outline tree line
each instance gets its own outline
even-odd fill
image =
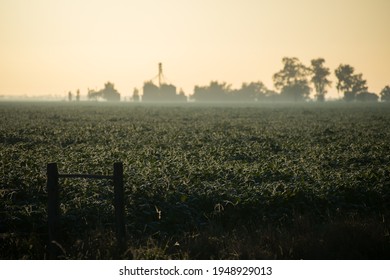
[[[310,93],[314,90],[315,100],[320,102],[324,101],[332,82],[329,78],[331,72],[329,68],[325,66],[325,59],[321,58],[311,60],[311,64],[309,67],[300,62],[298,58],[294,57],[284,57],[282,60],[283,68],[272,76],[274,85],[277,91],[269,90],[261,81],[248,83],[243,83],[240,89],[232,89],[230,85],[212,80],[208,86],[195,86],[193,95],[190,97],[196,101],[267,101],[306,101],[310,99]],[[347,64],[340,64],[334,71],[337,80],[336,89],[343,94],[344,101],[378,101],[379,97],[377,94],[368,92],[367,82],[360,73],[356,74],[354,68]],[[390,101],[390,86],[386,85],[380,93],[381,101]]]

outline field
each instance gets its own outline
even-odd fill
[[[119,253],[116,247],[113,202],[113,189],[109,181],[84,179],[61,179],[62,240],[57,241],[62,258],[72,259],[291,259],[390,259],[390,253],[390,105],[381,103],[368,105],[339,103],[331,104],[284,104],[198,105],[194,104],[166,105],[49,102],[45,103],[21,103],[2,102],[0,106],[1,125],[0,130],[0,259],[45,259],[48,240],[47,213],[46,164],[57,161],[60,173],[111,174],[114,162],[124,162],[127,244]]]

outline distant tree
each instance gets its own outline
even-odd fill
[[[273,102],[281,100],[280,99],[280,94],[277,92],[273,90],[267,90],[265,94],[264,100]]]
[[[379,98],[375,93],[371,93],[366,91],[365,92],[361,92],[357,94],[355,98],[356,98],[357,101],[366,102],[377,102]]]
[[[362,93],[367,92],[368,87],[367,86],[367,81],[363,79],[363,78],[362,74],[357,74],[353,76],[353,81],[352,92],[356,94],[358,94]]]
[[[335,70],[335,74],[338,80],[336,87],[338,91],[344,92],[344,100],[348,101],[352,101],[356,99],[356,95],[367,91],[368,88],[366,84],[368,83],[363,79],[362,74],[354,74],[354,68],[349,65],[341,65]]]
[[[243,83],[240,89],[236,90],[233,91],[232,96],[233,99],[239,101],[251,101],[260,100],[265,98],[268,91],[268,90],[264,84],[260,81],[256,82],[246,83]]]
[[[211,102],[220,101],[224,101],[228,100],[229,95],[232,93],[231,86],[224,82],[222,83],[217,82],[219,81],[211,81],[209,85],[207,86],[195,86],[194,91],[194,93],[192,97],[197,101],[213,101]]]
[[[87,93],[88,100],[97,100],[99,96],[99,92],[88,88],[88,95]]]
[[[352,90],[354,69],[353,67],[349,65],[345,65],[341,64],[335,71],[335,74],[338,80],[336,87],[339,92],[349,92]]]
[[[390,102],[390,86],[388,85],[384,87],[380,93],[381,99],[381,101]]]
[[[297,81],[293,84],[291,85],[287,85],[281,89],[281,96],[282,100],[295,101],[295,102],[300,101],[304,101],[308,99],[310,94],[311,89],[307,81]]]
[[[70,90],[68,93],[68,101],[72,101],[72,94]]]
[[[278,72],[273,75],[274,84],[276,89],[281,90],[281,97],[284,99],[294,101],[303,101],[308,99],[311,90],[309,85],[308,76],[310,69],[301,63],[298,59],[294,57],[290,58],[285,56],[282,60],[284,65],[282,70]]]
[[[315,87],[317,101],[324,101],[325,99],[325,95],[327,92],[326,88],[330,86],[332,82],[328,79],[329,74],[330,76],[330,72],[329,68],[323,66],[323,65],[325,61],[323,58],[317,58],[319,59],[315,59],[311,60],[311,67],[312,75],[311,81],[314,85],[314,89]]]
[[[80,91],[79,88],[76,92],[76,101],[80,101]]]

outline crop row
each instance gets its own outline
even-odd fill
[[[46,163],[57,162],[61,173],[108,174],[112,172],[112,163],[120,161],[124,163],[127,231],[133,239],[148,236],[173,238],[191,232],[200,232],[215,223],[225,232],[241,226],[252,226],[258,224],[289,225],[300,215],[310,215],[319,222],[344,213],[385,216],[389,212],[390,190],[390,108],[384,104],[375,104],[369,107],[348,105],[271,105],[234,107],[214,106],[162,106],[79,104],[1,103],[0,108],[2,123],[0,130],[1,185],[0,228],[5,247],[1,258],[42,258],[45,245],[43,241],[46,237]],[[112,189],[109,182],[100,181],[61,179],[61,207],[66,230],[70,239],[76,240],[91,230],[111,228],[113,223]],[[40,242],[33,242],[29,236],[33,233]],[[70,241],[68,247],[77,246]]]

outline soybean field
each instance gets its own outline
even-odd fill
[[[330,102],[322,104],[310,103],[214,105],[184,104],[144,104],[97,102],[1,102],[0,108],[0,259],[46,259],[48,246],[46,170],[47,163],[57,162],[60,173],[111,174],[113,163],[123,161],[124,171],[126,245],[118,255],[116,247],[112,185],[106,180],[60,179],[61,223],[62,238],[57,244],[63,259],[332,259],[390,259],[390,105],[385,103],[369,104]]]

